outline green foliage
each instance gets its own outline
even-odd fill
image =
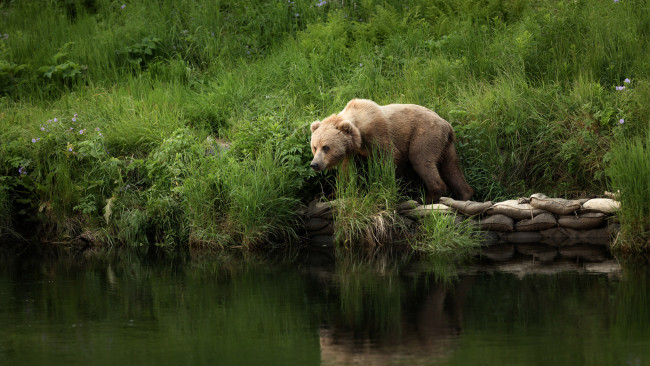
[[[137,67],[140,67],[148,63],[153,60],[160,45],[161,39],[157,37],[144,37],[142,40],[126,47],[117,52],[124,56],[127,62]]]
[[[335,240],[339,245],[350,247],[359,245],[366,246],[376,246],[390,243],[394,237],[405,229],[405,224],[397,213],[395,207],[402,197],[400,185],[396,178],[392,154],[374,148],[372,158],[361,164],[352,160],[342,164],[336,179],[336,203],[334,220]]]
[[[184,187],[184,193],[188,201],[188,218],[191,229],[190,240],[197,245],[213,245],[240,244],[246,247],[252,247],[274,239],[292,239],[296,237],[297,213],[299,201],[296,195],[295,174],[278,153],[274,153],[268,145],[260,150],[254,158],[240,160],[222,148],[212,145],[207,156],[199,160],[192,170],[193,174]]]
[[[56,234],[72,237],[85,230],[105,233],[116,242],[157,243],[169,248],[188,238],[226,246],[242,240],[253,246],[273,235],[262,234],[268,207],[286,209],[298,200],[309,201],[320,187],[331,183],[309,170],[309,122],[337,112],[353,97],[369,98],[381,103],[415,103],[431,108],[454,125],[461,164],[477,200],[508,198],[537,191],[570,196],[601,193],[608,184],[606,168],[620,147],[647,133],[649,111],[650,9],[638,1],[607,2],[591,0],[573,2],[476,0],[430,1],[354,1],[318,3],[314,1],[142,1],[122,4],[107,0],[75,1],[18,1],[1,3],[0,70],[0,171],[4,192],[0,203],[8,224],[17,218],[36,217]],[[377,196],[350,206],[346,220],[355,237],[340,238],[351,246],[370,224],[355,224],[355,213],[389,212],[393,195],[359,179],[340,192],[352,196],[368,191]],[[42,121],[65,115],[68,123],[75,112],[84,125],[66,125],[41,134]],[[272,233],[288,232],[294,216],[282,216],[270,226]],[[229,212],[235,207],[250,207],[250,213]],[[216,153],[229,144],[227,158]]]
[[[611,159],[607,173],[610,180],[612,189],[620,195],[621,209],[618,215],[622,224],[621,231],[622,236],[616,243],[616,247],[622,251],[639,252],[650,248],[650,189],[650,128],[644,138],[638,137],[630,141],[622,141],[614,146],[611,152]]]
[[[440,258],[445,258],[450,263],[454,263],[468,258],[475,253],[480,244],[480,239],[476,236],[478,232],[469,220],[460,220],[456,223],[457,218],[453,215],[434,211],[429,215],[423,217],[419,222],[418,235],[410,242],[413,248],[426,254]]]

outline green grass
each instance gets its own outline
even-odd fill
[[[650,110],[650,8],[641,0],[612,1],[586,0],[577,2],[472,0],[434,1],[332,1],[318,8],[315,1],[220,1],[208,3],[191,1],[141,1],[122,4],[106,0],[76,1],[7,1],[0,4],[0,117],[0,223],[10,230],[19,222],[36,217],[44,230],[37,235],[74,238],[84,231],[104,232],[108,242],[171,247],[194,240],[212,245],[253,245],[292,231],[295,217],[283,211],[298,201],[307,202],[329,182],[309,170],[309,122],[341,110],[349,99],[363,96],[381,103],[415,103],[431,108],[454,125],[461,164],[477,200],[509,198],[539,191],[548,195],[571,196],[602,193],[609,186],[607,158],[636,137],[647,135]],[[226,161],[206,157],[208,139],[232,143]],[[208,180],[221,174],[215,164],[236,177],[225,183]],[[43,131],[39,128],[55,117],[64,122],[58,130]],[[69,155],[68,145],[86,149],[86,156]],[[85,129],[92,134],[78,136],[65,132],[69,127]],[[107,200],[113,198],[108,221],[105,217]],[[266,221],[274,234],[262,235]],[[77,125],[68,126],[76,112]],[[283,173],[269,173],[278,167]]]
[[[619,192],[621,204],[621,209],[618,214],[621,224],[621,234],[614,247],[624,252],[637,252],[650,248],[650,190],[650,131],[645,138],[636,138],[631,141],[623,141],[620,145],[612,149],[610,166],[608,174],[611,181],[611,185],[615,192]]]
[[[374,158],[363,162],[351,160],[346,164],[342,164],[337,175],[335,184],[336,200],[334,218],[334,239],[340,246],[349,247],[359,245],[375,247],[387,244],[397,239],[406,228],[401,216],[397,214],[396,207],[402,197],[400,185],[395,176],[395,167],[391,154],[373,149]]]

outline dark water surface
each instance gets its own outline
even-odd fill
[[[612,259],[591,263],[571,261],[536,264],[524,257],[505,263],[477,263],[459,270],[457,277],[442,281],[423,263],[398,266],[380,259],[373,262],[341,261],[334,265],[327,257],[283,263],[261,259],[245,260],[226,255],[208,260],[172,259],[144,260],[138,256],[105,260],[56,255],[36,259],[32,256],[0,255],[0,365],[327,365],[348,364],[371,365],[650,365],[649,272],[621,267]]]

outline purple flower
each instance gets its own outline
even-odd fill
[[[38,141],[34,138],[32,138],[31,141],[32,143],[36,143]]]
[[[52,121],[51,119],[47,121],[48,124],[53,122]]]
[[[103,137],[103,135],[100,131],[99,136],[102,137]]]
[[[121,9],[125,9],[126,5],[124,3],[122,6],[121,4]]]
[[[45,127],[41,127],[41,129],[40,127],[41,131],[45,131]]]
[[[616,90],[625,90],[625,86],[616,86]]]
[[[632,81],[628,78],[627,77],[624,81],[624,83],[630,84],[631,82]]]
[[[84,130],[80,130],[79,133],[79,134],[83,134],[84,132]]]
[[[68,150],[70,152],[74,151],[73,150],[72,147],[69,147]]]
[[[612,0],[615,2],[613,3],[617,3],[620,1],[618,0]]]
[[[214,37],[214,32],[211,32],[211,36]]]
[[[26,175],[27,173],[26,169],[25,168],[21,166],[19,169],[19,174],[22,175]]]
[[[327,4],[327,1],[323,0],[316,4],[317,7],[320,7]]]
[[[621,118],[618,122],[619,125],[621,125],[625,122],[623,118]]]
[[[55,123],[59,120],[55,117],[53,120],[54,123],[55,121]]]
[[[76,118],[74,116],[72,119],[72,122],[76,122]]]

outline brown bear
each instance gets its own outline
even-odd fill
[[[461,200],[468,200],[474,193],[472,188],[468,185],[460,168],[456,150],[454,144],[455,135],[452,126],[434,112],[422,106],[411,104],[393,104],[381,106],[370,100],[360,99],[352,99],[339,114],[334,114],[321,121],[316,121],[311,124],[311,146],[314,157],[310,166],[316,171],[321,171],[335,166],[344,160],[345,164],[352,155],[357,154],[368,157],[373,145],[385,150],[390,149],[399,173],[410,164],[415,172],[421,177],[426,186],[425,199],[426,203],[437,202],[449,186],[456,197]]]

